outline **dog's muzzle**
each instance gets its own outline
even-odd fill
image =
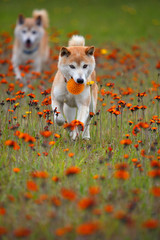
[[[84,83],[84,79],[80,78],[78,78],[77,81],[78,84],[83,84]]]
[[[26,47],[29,48],[30,48],[32,44],[30,39],[27,39],[26,42]]]

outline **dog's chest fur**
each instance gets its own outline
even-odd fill
[[[82,93],[78,95],[75,95],[71,94],[67,91],[66,84],[66,82],[63,86],[63,89],[58,87],[59,86],[55,86],[54,91],[54,95],[57,100],[62,103],[66,103],[69,106],[75,108],[73,107],[78,107],[79,103],[84,102],[86,98],[87,99],[88,99],[90,92],[90,91],[89,87],[86,87]]]

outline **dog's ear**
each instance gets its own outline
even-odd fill
[[[87,47],[85,51],[86,55],[91,56],[93,56],[95,48],[93,47],[95,46],[90,46],[92,47]]]
[[[42,18],[43,17],[40,16],[36,17],[36,24],[39,26],[41,26],[42,22]]]
[[[65,56],[68,57],[71,53],[66,47],[62,47],[60,51],[60,55],[61,57]]]
[[[25,24],[24,23],[25,18],[24,17],[21,13],[18,18],[18,24],[23,25],[21,24]]]

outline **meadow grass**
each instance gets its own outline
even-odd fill
[[[76,0],[78,1],[68,0],[60,1],[56,0],[52,1],[46,0],[25,1],[15,0],[2,0],[0,3],[0,27],[1,31],[11,30],[13,32],[10,27],[14,25],[19,14],[22,13],[26,16],[31,16],[33,9],[38,8],[38,9],[45,8],[49,12],[51,32],[56,29],[60,32],[60,36],[59,40],[61,44],[66,42],[66,35],[70,32],[77,30],[82,35],[88,34],[93,36],[92,44],[106,43],[107,41],[122,42],[126,44],[129,42],[133,42],[142,38],[150,38],[154,40],[158,40],[159,36],[158,32],[160,28],[160,19],[159,14],[160,2],[157,0],[150,1],[148,0],[144,1],[114,0],[115,1],[107,0],[99,0],[98,2],[95,0]]]
[[[0,7],[2,32],[0,36],[0,85],[1,89],[0,100],[0,180],[0,238],[4,239],[75,239],[79,240],[84,239],[126,239],[158,239],[160,221],[159,216],[160,198],[159,174],[160,162],[160,134],[159,130],[160,118],[160,102],[159,97],[160,80],[158,76],[160,67],[159,60],[159,46],[157,33],[159,17],[158,12],[159,1],[142,3],[137,1],[114,1],[100,1],[98,6],[96,1],[53,1],[37,1],[33,2],[3,1]],[[64,128],[54,125],[53,114],[50,103],[50,90],[57,67],[58,50],[60,46],[68,40],[67,34],[75,30],[84,35],[90,34],[93,38],[86,40],[87,44],[96,44],[96,50],[95,54],[96,62],[97,82],[99,89],[97,110],[90,123],[91,135],[91,140],[85,141],[80,138],[73,142]],[[45,7],[49,12],[51,18],[50,43],[52,50],[50,63],[46,71],[39,75],[32,73],[29,79],[27,90],[23,93],[23,86],[15,79],[10,60],[12,49],[12,31],[10,25],[15,23],[16,16],[21,12],[28,16],[38,4],[38,8]],[[80,9],[85,4],[83,15]],[[48,133],[52,134],[48,137],[44,137]],[[34,94],[33,98],[27,95]],[[25,78],[27,74],[23,69]]]

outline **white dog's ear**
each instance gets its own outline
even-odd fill
[[[42,17],[40,15],[36,17],[36,24],[39,26],[41,26],[42,22]]]
[[[94,54],[94,50],[95,50],[94,46],[90,46],[92,47],[87,47],[85,51],[86,55],[91,56]]]
[[[18,18],[18,24],[24,24],[25,17],[21,14],[20,14]]]
[[[60,51],[60,55],[61,57],[65,56],[68,57],[71,53],[66,47],[62,47]]]

